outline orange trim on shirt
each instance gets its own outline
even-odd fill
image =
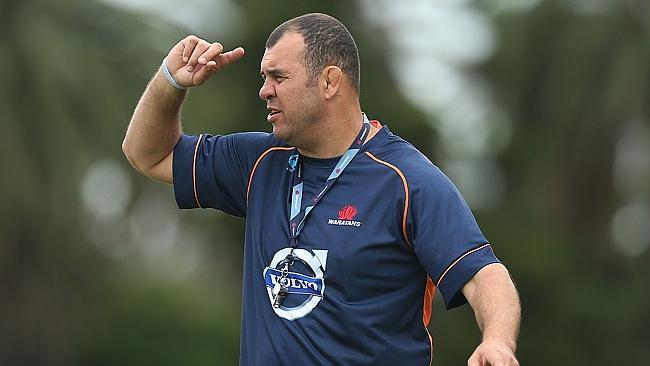
[[[423,323],[426,331],[429,338],[430,343],[431,355],[430,364],[433,357],[433,339],[431,335],[428,330],[432,313],[433,300],[435,296],[436,287],[433,283],[432,279],[427,275],[426,280],[426,285],[424,294],[423,311]]]
[[[432,303],[435,295],[436,287],[431,279],[428,275],[427,278],[424,296],[423,313],[423,321],[426,327],[429,325],[431,317],[432,311]]]
[[[199,208],[203,208],[202,207],[198,198],[197,188],[196,181],[196,163],[198,152],[198,150],[203,134],[200,134],[197,141],[195,148],[193,159],[192,171],[193,189],[195,200]]]
[[[429,364],[431,364],[433,359],[434,345],[433,338],[430,333],[427,327],[425,327],[429,340],[430,344],[430,360]]]
[[[269,152],[279,150],[292,150],[295,148],[291,147],[271,147],[265,151],[260,155],[256,161],[250,174],[249,180],[246,192],[246,202],[248,203],[249,192],[251,187],[254,174],[258,166],[258,165],[261,161]]]
[[[464,254],[457,259],[451,264],[448,267],[442,274],[437,282],[436,287],[439,287],[441,282],[442,282],[447,273],[458,263],[465,257],[475,252],[490,246],[490,244],[488,243],[469,251]]]
[[[405,193],[405,201],[402,222],[402,231],[404,238],[406,242],[411,248],[413,247],[408,237],[406,227],[408,207],[409,205],[409,191],[408,184],[404,175],[399,168],[391,164],[376,157],[369,152],[365,152],[370,158],[379,163],[387,166],[395,171],[400,177],[402,181]]]

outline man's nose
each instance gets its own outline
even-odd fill
[[[275,90],[274,86],[271,81],[267,78],[268,79],[265,79],[264,83],[260,89],[259,93],[259,97],[263,100],[266,100],[270,98],[275,96]]]

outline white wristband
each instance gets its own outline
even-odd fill
[[[166,57],[162,62],[161,68],[162,68],[163,73],[172,86],[179,90],[187,90],[188,88],[189,87],[180,86],[182,85],[178,84],[171,74],[166,64]]]

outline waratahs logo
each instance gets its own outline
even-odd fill
[[[340,220],[352,220],[357,213],[358,211],[356,207],[352,205],[345,205],[340,211],[339,209],[338,215]]]
[[[338,211],[338,219],[328,219],[328,224],[330,225],[345,226],[349,226],[360,227],[363,222],[359,221],[353,220],[356,215],[357,215],[358,211],[357,207],[353,205],[346,205]]]
[[[326,268],[328,250],[319,250],[293,249],[293,255],[296,259],[283,279],[283,269],[278,267],[291,252],[291,248],[283,248],[276,253],[268,266],[264,269],[263,274],[270,302],[273,309],[279,317],[289,320],[294,320],[304,317],[314,310],[323,297],[325,288],[324,272]],[[279,308],[273,307],[275,299],[273,289],[279,282],[287,285],[288,296]]]

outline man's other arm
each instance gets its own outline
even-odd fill
[[[506,268],[501,264],[495,263],[484,267],[465,285],[462,291],[474,311],[479,326],[483,335],[482,343],[476,349],[468,361],[468,366],[518,366],[519,364],[515,357],[516,341],[520,323],[521,312],[518,294]]]
[[[122,145],[122,149],[126,157],[136,170],[153,179],[168,183],[173,183],[172,165],[173,150],[181,135],[180,109],[188,91],[177,89],[167,79],[160,68],[147,86],[134,111]],[[245,54],[242,47],[223,53],[222,45],[218,43],[210,43],[195,36],[188,36],[173,47],[166,58],[165,62],[174,80],[181,86],[187,88],[201,85],[211,78],[217,70],[241,58]]]

